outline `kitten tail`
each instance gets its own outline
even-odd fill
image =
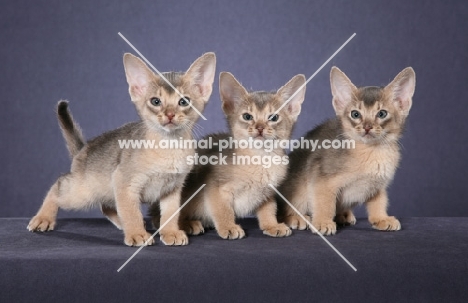
[[[68,108],[68,101],[60,100],[57,107],[57,112],[59,123],[61,130],[66,142],[67,148],[69,152],[71,159],[83,148],[84,144],[84,140],[83,135],[79,126],[75,122]]]

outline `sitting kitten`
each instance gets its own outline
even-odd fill
[[[312,224],[323,235],[333,235],[336,231],[336,225],[333,219],[339,224],[355,224],[356,220],[351,210],[357,204],[366,203],[369,221],[376,230],[401,230],[400,222],[394,217],[388,216],[387,211],[388,198],[386,188],[392,180],[400,159],[399,142],[406,118],[412,105],[412,98],[415,88],[415,74],[412,68],[408,67],[398,74],[392,82],[385,87],[356,87],[339,68],[333,67],[331,71],[331,87],[336,118],[329,120],[307,133],[306,139],[318,140],[320,145],[325,140],[337,140],[350,139],[355,141],[355,149],[318,149],[313,152],[297,149],[290,154],[290,165],[287,178],[279,190],[303,215],[312,214]],[[282,203],[280,208],[285,207],[283,221],[292,228],[306,229],[306,223],[288,206]]]
[[[118,140],[154,140],[156,143],[163,139],[192,139],[191,129],[199,115],[188,102],[201,113],[211,94],[215,71],[216,59],[214,53],[206,53],[195,61],[185,73],[168,72],[163,75],[187,98],[182,98],[161,78],[152,72],[139,58],[127,53],[123,59],[130,95],[142,120],[127,124],[115,130],[107,132],[85,143],[81,132],[67,108],[67,102],[61,101],[58,105],[58,119],[72,159],[71,172],[59,178],[49,191],[37,215],[32,218],[27,228],[31,231],[46,231],[54,229],[58,209],[85,209],[95,205],[100,205],[103,212],[119,229],[123,229],[125,244],[131,246],[141,246],[152,236],[145,230],[143,218],[140,208],[140,202],[153,202],[159,200],[163,221],[167,220],[180,206],[181,192],[184,180],[192,167],[187,164],[186,157],[194,153],[194,149],[128,149],[120,148]],[[175,216],[160,232],[160,240],[167,245],[184,245],[189,243],[185,233],[178,228],[178,216]],[[155,243],[151,238],[149,245]]]
[[[235,221],[237,217],[244,217],[256,211],[260,227],[266,235],[277,237],[290,236],[291,230],[284,224],[278,224],[276,217],[277,207],[273,191],[267,184],[278,185],[286,175],[287,169],[287,158],[279,164],[273,164],[267,169],[261,164],[233,164],[233,158],[239,160],[239,156],[251,157],[256,156],[275,156],[283,160],[287,157],[283,149],[278,148],[268,152],[263,149],[247,149],[233,147],[222,151],[222,156],[226,156],[226,165],[197,165],[190,174],[183,190],[183,200],[189,197],[203,184],[207,185],[180,213],[181,226],[187,233],[196,235],[204,232],[203,226],[199,220],[206,226],[214,224],[219,236],[225,239],[240,239],[245,236],[245,232]],[[305,76],[297,75],[275,93],[265,92],[247,92],[243,86],[229,73],[223,71],[220,75],[220,94],[223,108],[231,133],[212,136],[215,143],[231,137],[235,140],[246,140],[250,139],[264,141],[268,139],[288,140],[294,125],[300,112],[305,93],[305,85],[277,115],[273,114],[305,83]],[[212,150],[197,149],[198,155],[215,155],[220,156],[216,145]]]

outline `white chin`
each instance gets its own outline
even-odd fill
[[[173,125],[167,125],[163,127],[164,130],[169,133],[175,132],[178,128],[178,127],[172,124]]]

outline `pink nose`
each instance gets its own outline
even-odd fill
[[[171,112],[167,113],[166,114],[167,118],[168,116],[169,121],[170,121],[174,118],[175,114]]]
[[[371,129],[372,129],[374,128],[370,125],[365,125],[364,127],[366,135],[367,134],[368,134]]]
[[[257,128],[259,135],[262,136],[264,128],[263,130],[263,127],[258,127],[260,128]]]

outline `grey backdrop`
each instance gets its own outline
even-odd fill
[[[297,73],[304,73],[308,78],[354,31],[358,35],[309,83],[303,108],[294,136],[299,136],[333,114],[329,84],[329,72],[332,65],[338,66],[358,85],[386,85],[403,67],[412,66],[417,73],[417,87],[403,143],[403,161],[390,190],[390,213],[399,216],[468,216],[467,197],[467,142],[468,6],[466,1],[155,1],[3,1],[0,5],[0,82],[1,184],[0,217],[30,217],[37,211],[48,188],[60,174],[68,171],[70,163],[54,112],[57,101],[62,98],[70,100],[72,112],[89,138],[138,118],[129,99],[122,64],[122,54],[133,51],[116,33],[121,32],[161,71],[186,70],[191,62],[204,52],[215,51],[218,59],[217,71],[231,71],[246,87],[258,90],[277,89]],[[212,98],[205,112],[208,121],[199,121],[204,134],[225,129],[216,80]],[[59,216],[89,216],[98,212],[66,213],[62,211]]]

